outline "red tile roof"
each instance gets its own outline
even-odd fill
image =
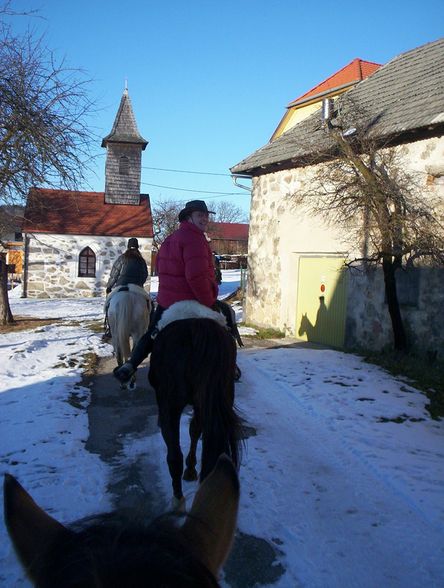
[[[332,90],[342,88],[362,80],[366,78],[380,68],[381,64],[362,60],[356,57],[355,59],[328,78],[298,98],[289,103],[288,108],[298,105],[325,93]]]
[[[30,189],[24,216],[23,232],[46,233],[80,235],[153,237],[153,230],[149,196],[141,194],[140,205],[106,204],[104,192],[85,192],[43,189]]]
[[[228,223],[212,222],[209,227],[208,234],[211,239],[221,239],[243,241],[247,241],[249,233],[249,224],[241,223]]]

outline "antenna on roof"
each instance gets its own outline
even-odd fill
[[[124,93],[127,94],[128,92],[128,81],[126,77],[125,80]]]
[[[333,117],[334,104],[334,100],[331,98],[324,98],[322,102],[322,120],[325,122],[331,120]]]

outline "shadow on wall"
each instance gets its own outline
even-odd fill
[[[302,314],[301,322],[298,331],[298,336],[306,336],[309,342],[321,342],[323,335],[329,328],[329,312],[325,302],[325,296],[319,296],[319,307],[316,314],[315,325],[312,324],[306,313]]]

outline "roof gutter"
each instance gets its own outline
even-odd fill
[[[241,188],[250,192],[251,193],[253,188],[237,183],[237,180],[242,179],[247,179],[251,180],[252,176],[251,175],[243,174],[232,174],[231,177],[235,186]]]

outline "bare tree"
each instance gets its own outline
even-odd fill
[[[3,22],[0,26],[0,204],[12,205],[24,203],[30,187],[44,185],[56,188],[76,189],[84,179],[92,163],[92,144],[97,141],[87,120],[94,111],[94,106],[88,95],[89,81],[81,71],[67,67],[63,60],[58,62],[53,54],[44,44],[44,38],[37,38],[31,33],[17,35]],[[0,290],[0,321],[4,324],[12,320],[5,285]],[[0,13],[14,14],[10,9],[11,3],[7,2],[0,9]]]
[[[239,207],[233,203],[228,201],[221,201],[212,203],[208,206],[216,213],[213,220],[214,222],[233,223],[244,223],[248,222],[247,214]]]
[[[154,235],[153,240],[153,247],[157,252],[162,243],[168,235],[174,232],[178,227],[178,218],[179,212],[184,208],[185,204],[184,202],[172,200],[164,200],[152,205],[153,225],[153,231]]]
[[[14,8],[14,4],[13,0],[4,0],[0,7],[0,15],[13,16],[31,16],[29,15],[37,16],[39,10],[35,9],[23,11],[19,11]]]
[[[383,270],[386,298],[393,331],[395,350],[407,350],[408,343],[399,305],[396,286],[396,271],[404,266],[411,266],[419,259],[427,259],[429,263],[444,264],[444,231],[441,205],[434,197],[433,192],[426,188],[424,178],[406,170],[400,148],[386,146],[371,138],[370,127],[365,124],[365,116],[352,104],[343,100],[341,114],[326,124],[326,130],[335,145],[335,157],[326,163],[310,167],[312,174],[304,186],[290,197],[296,206],[304,205],[311,215],[320,215],[330,224],[343,227],[350,241],[361,244],[362,256],[351,260],[348,265],[368,264],[381,265]]]

